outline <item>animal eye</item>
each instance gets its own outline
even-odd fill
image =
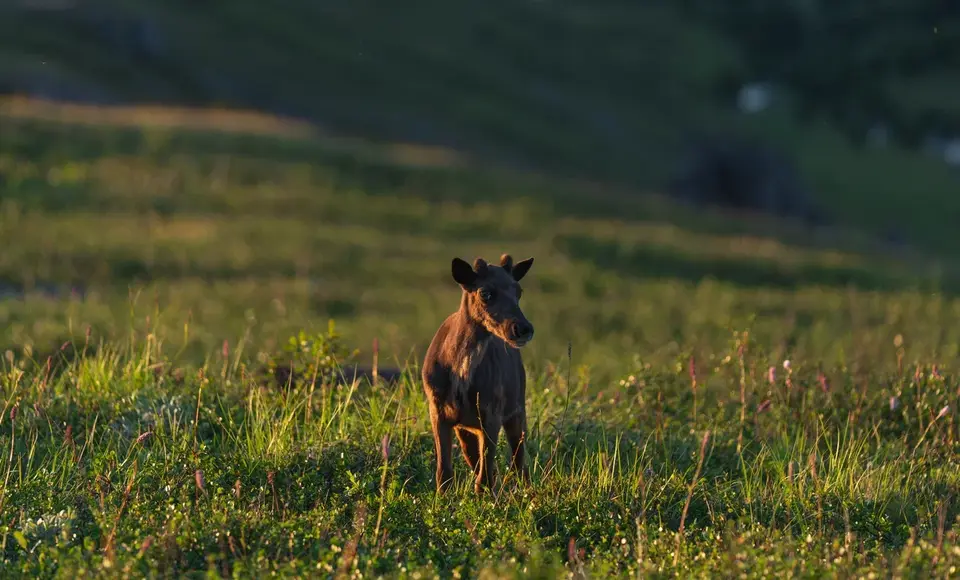
[[[479,292],[479,296],[483,302],[489,302],[493,297],[493,292],[486,288],[482,288]]]

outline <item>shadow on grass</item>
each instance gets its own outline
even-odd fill
[[[235,282],[267,277],[275,279],[298,280],[305,281],[315,289],[309,300],[310,309],[318,314],[337,319],[349,319],[357,316],[360,311],[359,300],[346,297],[323,296],[323,280],[305,278],[298,274],[296,266],[288,261],[264,258],[247,267],[216,266],[210,267],[193,262],[181,263],[162,257],[149,264],[144,260],[134,257],[120,257],[115,259],[99,254],[79,252],[62,261],[63,271],[53,273],[52,280],[17,280],[0,278],[0,300],[24,300],[30,298],[40,298],[52,300],[83,300],[88,292],[88,287],[102,289],[106,287],[124,288],[166,281],[196,279],[211,282]]]
[[[792,289],[805,286],[852,287],[864,290],[889,291],[915,290],[936,291],[956,294],[960,289],[957,280],[951,277],[936,281],[929,278],[908,275],[901,272],[885,272],[881,270],[846,266],[836,267],[807,263],[793,266],[771,261],[723,258],[702,259],[666,248],[651,246],[624,248],[613,242],[599,241],[582,236],[563,236],[555,242],[557,248],[572,258],[592,263],[601,268],[634,278],[663,278],[699,282],[707,277],[745,287]]]

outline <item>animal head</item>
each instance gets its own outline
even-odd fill
[[[470,319],[515,348],[519,348],[532,341],[534,329],[521,310],[519,302],[523,292],[519,282],[526,275],[533,263],[533,257],[514,264],[510,255],[502,254],[499,266],[489,264],[482,258],[477,258],[472,266],[461,258],[453,258],[452,263],[452,274],[454,279],[463,289],[466,314]]]

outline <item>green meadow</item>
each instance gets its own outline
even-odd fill
[[[164,109],[92,110],[8,100],[2,112],[0,234],[2,410],[0,417],[0,575],[14,577],[332,576],[359,577],[955,577],[960,555],[956,533],[958,477],[956,360],[960,346],[960,305],[955,267],[910,251],[888,252],[855,228],[813,235],[789,223],[676,206],[662,198],[586,181],[487,166],[446,149],[330,137],[289,121],[237,113]],[[433,445],[417,368],[432,334],[460,299],[449,270],[451,257],[495,259],[503,252],[537,259],[525,282],[523,309],[538,331],[526,349],[532,486],[522,489],[507,472],[495,497],[475,497],[460,456],[456,457],[457,487],[446,497],[434,496]],[[375,339],[379,366],[402,371],[396,382],[342,379],[352,365],[371,366]],[[268,371],[289,364],[299,372],[279,382]]]

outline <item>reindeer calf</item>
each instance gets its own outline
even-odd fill
[[[452,260],[452,276],[462,289],[461,306],[443,322],[428,348],[422,370],[423,384],[429,407],[436,452],[436,485],[438,493],[447,490],[453,478],[451,455],[452,434],[455,430],[464,456],[475,475],[475,492],[480,493],[483,484],[492,489],[497,477],[496,454],[499,431],[504,428],[512,454],[512,467],[526,483],[530,478],[525,462],[526,411],[525,406],[525,373],[519,349],[533,339],[534,329],[520,309],[519,302],[522,292],[519,282],[532,266],[533,257],[513,264],[512,258],[504,253],[498,266],[489,265],[483,258],[476,258],[473,267],[459,257]]]

